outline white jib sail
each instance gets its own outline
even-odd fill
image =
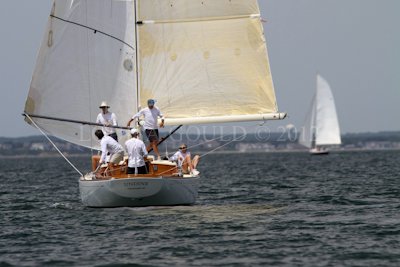
[[[210,1],[190,0],[163,1],[159,0],[138,0],[139,36],[139,60],[140,104],[145,107],[147,99],[154,98],[170,124],[182,124],[272,119],[282,119],[285,114],[275,114],[278,110],[268,58],[266,43],[260,18],[260,11],[256,0],[214,0]]]
[[[316,126],[315,133],[316,139],[315,141],[317,146],[326,145],[336,145],[341,144],[341,140],[340,131],[334,98],[330,87],[327,81],[319,75],[317,75],[317,84],[315,118],[316,122]]]
[[[24,111],[28,114],[82,121],[95,122],[97,115],[100,111],[99,106],[100,102],[104,100],[111,106],[110,111],[117,113],[119,124],[125,124],[133,112],[137,111],[136,80],[135,29],[134,6],[133,1],[105,0],[55,0],[38,57]],[[48,133],[76,144],[88,147],[96,147],[97,143],[93,137],[93,127],[80,124],[34,118],[35,122]]]

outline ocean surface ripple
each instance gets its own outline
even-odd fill
[[[198,202],[192,206],[100,209],[84,208],[80,202],[78,188],[78,175],[60,158],[0,159],[0,266],[246,266],[400,266],[400,151],[375,151],[371,152],[343,152],[317,157],[302,153],[238,154],[216,154],[205,157],[199,166],[201,173],[201,183]],[[90,158],[76,157],[71,160],[82,170],[87,170],[90,165]]]

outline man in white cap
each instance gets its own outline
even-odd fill
[[[145,145],[143,141],[138,138],[140,132],[136,129],[134,127],[131,131],[132,138],[125,142],[125,148],[128,154],[128,169],[127,173],[130,174],[146,174],[148,173],[145,162],[145,157],[147,157],[148,153]]]
[[[109,163],[113,164],[117,164],[121,161],[122,161],[124,156],[124,152],[123,148],[119,143],[109,136],[105,136],[102,130],[96,130],[95,134],[98,139],[100,140],[101,148],[102,153],[101,156],[99,163],[102,164],[106,162],[108,152],[110,154],[110,158]]]
[[[107,126],[118,126],[117,122],[117,118],[115,114],[108,111],[108,109],[111,107],[104,101],[100,104],[99,108],[103,111],[98,114],[96,121],[96,123],[104,125],[102,128],[103,134],[111,137],[118,142],[118,136],[117,136],[115,128],[109,127]]]
[[[161,122],[159,126],[164,128],[164,119],[163,115],[160,110],[160,109],[155,106],[154,107],[155,101],[154,99],[149,99],[147,102],[149,106],[141,110],[131,118],[129,122],[127,123],[127,127],[130,127],[131,122],[143,116],[144,118],[144,127],[146,135],[150,143],[147,147],[148,152],[152,148],[160,161],[160,154],[157,146],[159,138],[158,125],[157,125],[159,116],[161,118]]]

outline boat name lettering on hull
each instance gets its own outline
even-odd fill
[[[144,186],[148,186],[149,183],[147,182],[126,182],[125,181],[124,186],[129,187]]]

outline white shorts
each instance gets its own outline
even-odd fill
[[[111,156],[110,161],[108,162],[115,164],[119,164],[121,160],[122,161],[124,157],[124,152],[122,151],[117,153],[116,153],[112,155]]]

